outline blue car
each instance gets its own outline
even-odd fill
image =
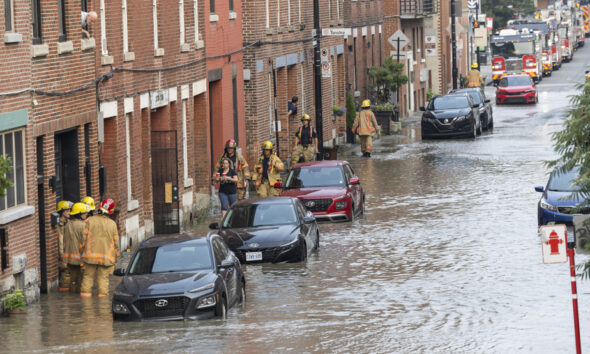
[[[550,223],[572,225],[574,215],[571,210],[582,201],[573,194],[577,189],[573,185],[573,181],[578,175],[579,169],[577,167],[564,174],[558,174],[554,171],[552,172],[546,187],[540,186],[535,187],[535,191],[543,193],[538,205],[538,226],[546,225]],[[578,213],[586,214],[590,214],[590,208],[584,208]]]

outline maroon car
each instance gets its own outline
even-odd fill
[[[287,196],[296,197],[301,200],[308,210],[312,211],[318,221],[346,221],[353,220],[364,212],[365,195],[359,179],[355,174],[349,163],[345,161],[330,160],[328,161],[317,161],[298,164],[290,171],[280,196]]]

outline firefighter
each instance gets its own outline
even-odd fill
[[[481,87],[484,83],[484,81],[480,72],[478,69],[478,63],[474,62],[471,67],[472,69],[468,72],[467,77],[467,87],[472,88],[481,88]]]
[[[271,196],[278,196],[280,193],[280,189],[282,186],[282,182],[280,172],[284,169],[284,165],[277,155],[273,151],[273,144],[269,141],[265,141],[262,145],[263,154],[259,157],[258,162],[255,167],[255,172],[252,179],[254,180],[257,189],[257,193],[260,198],[265,198]]]
[[[95,202],[93,198],[89,196],[87,196],[83,198],[81,202],[89,206],[90,210],[88,214],[88,216],[93,216],[96,209]]]
[[[213,179],[215,179],[215,173],[222,167],[222,161],[226,158],[230,160],[231,162],[230,168],[236,172],[238,177],[237,192],[238,200],[242,200],[245,199],[246,191],[248,188],[248,181],[251,177],[250,173],[249,166],[243,155],[237,152],[237,142],[233,139],[228,139],[225,145],[224,154],[220,158],[216,164],[214,171]]]
[[[66,225],[64,229],[64,248],[63,259],[66,263],[70,279],[68,290],[75,292],[80,292],[80,288],[82,281],[82,265],[80,247],[82,241],[85,222],[89,208],[85,203],[75,203],[72,208],[70,214],[70,220]]]
[[[56,227],[58,235],[59,268],[59,291],[68,291],[70,287],[70,278],[66,263],[63,257],[64,251],[64,235],[65,227],[69,219],[71,210],[73,203],[69,201],[63,200],[59,202],[58,201],[56,211],[59,215],[59,221]]]
[[[303,114],[301,118],[302,125],[295,134],[295,148],[291,157],[290,166],[294,166],[300,159],[303,154],[304,162],[313,161],[318,148],[317,134],[311,125],[311,117],[307,114]]]
[[[362,157],[371,157],[373,134],[379,131],[380,128],[377,122],[374,114],[370,109],[371,102],[366,98],[361,105],[361,111],[356,115],[352,130],[355,133],[359,135],[361,143],[361,150],[363,154]]]
[[[108,216],[113,214],[115,205],[113,199],[105,199],[100,203],[97,215],[88,218],[84,231],[83,238],[80,248],[82,253],[82,258],[84,269],[82,284],[80,295],[86,297],[91,296],[95,278],[97,283],[97,291],[98,297],[104,297],[108,296],[109,284],[109,276],[113,273],[115,265],[120,255],[119,237],[116,223]]]

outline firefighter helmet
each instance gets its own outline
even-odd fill
[[[266,142],[263,142],[262,146],[262,150],[271,150],[273,149],[273,145],[272,142],[268,141],[264,141]]]
[[[305,121],[306,120],[310,121],[311,119],[311,117],[307,114],[303,114],[301,118],[301,121]]]
[[[230,139],[226,141],[225,148],[234,148],[234,150],[237,146],[237,144],[235,140],[234,139]]]
[[[478,67],[478,66],[477,62],[473,62],[471,66],[472,69],[477,69]]]
[[[74,204],[71,210],[70,215],[74,216],[75,215],[83,214],[84,213],[88,213],[90,210],[90,208],[86,203],[80,202]]]
[[[361,104],[361,108],[368,108],[372,105],[371,104],[370,100],[366,99],[364,100],[363,100]]]
[[[61,202],[60,200],[57,204],[56,212],[61,212],[65,210],[71,209],[73,205],[73,203],[69,201],[63,200]]]
[[[109,198],[104,200],[100,203],[99,207],[102,212],[109,215],[113,213],[115,206],[115,204],[113,200]]]
[[[92,211],[96,210],[96,207],[95,202],[93,198],[89,196],[82,198],[82,203],[88,205],[90,211]]]

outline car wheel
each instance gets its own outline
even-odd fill
[[[356,208],[354,204],[351,205],[350,214],[350,221],[353,222],[356,220],[356,212],[357,214]]]
[[[241,283],[239,297],[238,301],[240,304],[244,304],[246,300],[246,291],[245,284],[243,281],[239,283]]]
[[[315,250],[318,250],[320,246],[320,239],[319,232],[316,232],[316,241]]]
[[[476,138],[477,136],[477,125],[474,119],[472,126],[473,126],[472,132],[469,135],[470,138]]]
[[[222,295],[222,300],[218,305],[217,309],[216,310],[216,316],[222,318],[220,319],[225,319],[227,316],[227,302],[225,296]]]
[[[307,258],[307,249],[306,245],[304,241],[303,240],[300,244],[298,258],[297,256],[296,262],[304,262]]]
[[[482,133],[482,124],[481,120],[480,120],[477,131],[477,135],[481,135]]]
[[[365,198],[363,195],[362,205],[360,211],[360,215],[364,215],[365,213]]]
[[[538,95],[536,95],[535,98],[535,104],[539,103],[538,102]]]

